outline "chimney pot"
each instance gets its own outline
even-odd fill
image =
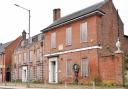
[[[22,33],[23,40],[26,40],[26,31],[24,29]]]
[[[58,20],[61,16],[61,9],[59,8],[55,9],[53,11],[53,21],[54,21]]]

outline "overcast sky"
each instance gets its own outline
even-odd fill
[[[28,12],[18,7],[14,6],[14,4],[17,4],[31,10],[31,36],[35,35],[39,33],[41,32],[39,31],[46,27],[53,22],[52,15],[53,17],[53,9],[57,8],[61,8],[61,16],[64,16],[79,10],[94,4],[103,0],[0,0],[0,43],[4,43],[15,39],[19,36],[20,36],[22,31],[25,30],[28,32]],[[119,11],[119,13],[124,23],[125,29],[125,34],[127,34],[128,36],[128,28],[127,30],[128,22],[128,5],[128,0],[113,0],[114,4]]]

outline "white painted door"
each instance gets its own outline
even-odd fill
[[[23,66],[22,69],[22,82],[27,82],[27,66]]]
[[[56,56],[55,58],[49,58],[49,83],[58,83],[58,64]]]

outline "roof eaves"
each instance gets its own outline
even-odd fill
[[[78,17],[72,19],[58,24],[54,26],[48,27],[42,30],[42,32],[46,32],[50,30],[61,26],[71,22],[76,21],[82,18],[87,17],[92,15],[97,14],[102,16],[106,14],[104,12],[99,10],[94,10],[96,11],[93,11]]]

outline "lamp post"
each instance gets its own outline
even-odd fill
[[[29,15],[29,20],[28,18],[29,25],[28,23],[29,30],[28,28],[29,32],[28,35],[29,33],[29,39],[30,37],[30,10],[25,8],[19,5],[15,4],[14,5],[23,9],[27,11],[28,11]]]
[[[28,32],[29,38],[30,41],[30,18],[31,14],[30,16],[30,10],[23,7],[19,5],[15,4],[14,5],[23,9],[24,10],[28,11],[29,15],[28,22],[28,28],[29,34]],[[27,53],[29,53],[29,57],[28,66],[28,74],[27,83],[27,87],[31,87],[29,85],[30,73],[29,65],[30,61],[30,51]],[[27,42],[30,43],[30,42],[31,41]],[[29,50],[29,49],[28,48],[28,50]]]

